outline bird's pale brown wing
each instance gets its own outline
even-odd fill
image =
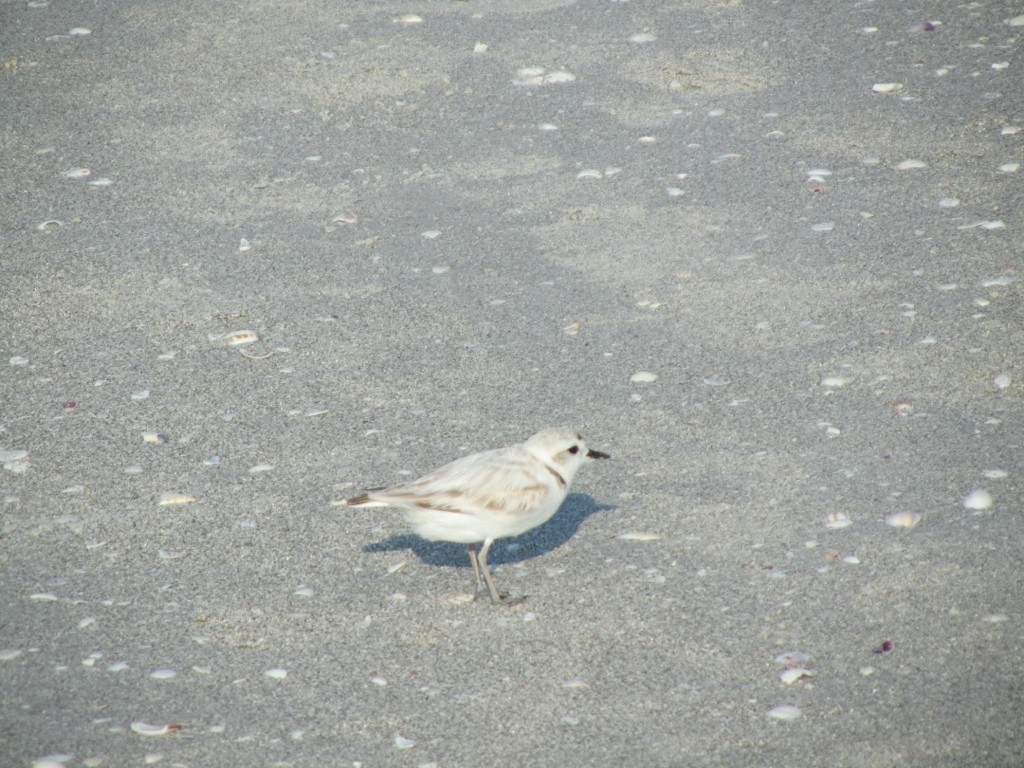
[[[465,457],[449,464],[415,481],[368,494],[369,499],[400,506],[447,510],[454,513],[491,512],[513,516],[526,513],[535,507],[551,489],[546,470],[539,461],[526,452],[503,449]]]

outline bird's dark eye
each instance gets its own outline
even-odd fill
[[[580,450],[578,445],[574,445],[568,449],[569,453],[573,454],[577,454]]]

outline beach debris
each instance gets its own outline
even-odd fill
[[[174,724],[155,725],[139,721],[131,723],[131,729],[134,733],[145,736],[161,736],[176,733],[182,730],[182,726]]]
[[[841,512],[831,512],[826,518],[825,527],[834,530],[845,528],[850,526],[853,524],[847,515]]]
[[[647,371],[638,371],[631,376],[630,381],[634,383],[651,383],[657,380],[658,376],[655,373]]]
[[[885,519],[886,524],[892,527],[903,528],[913,528],[921,521],[922,517],[921,513],[904,511],[890,514]]]
[[[196,497],[188,494],[173,492],[166,492],[161,494],[158,500],[158,504],[162,506],[175,505],[191,503],[197,501]]]
[[[982,510],[989,509],[993,504],[993,499],[990,493],[984,489],[975,489],[968,494],[962,501],[962,505],[967,509],[976,510]]]
[[[780,678],[785,684],[790,685],[802,679],[815,676],[817,673],[811,670],[801,667],[789,668],[780,673]]]
[[[661,540],[662,536],[657,534],[644,532],[628,532],[618,535],[619,540],[645,542]]]
[[[796,706],[790,705],[780,705],[770,709],[767,713],[768,717],[778,720],[785,721],[791,721],[800,717],[802,713]]]

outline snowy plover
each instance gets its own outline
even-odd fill
[[[402,509],[416,533],[427,540],[466,543],[476,579],[478,596],[485,580],[492,603],[501,601],[487,563],[487,555],[495,539],[519,535],[549,520],[564,500],[577,470],[589,460],[609,458],[608,454],[588,449],[581,436],[572,429],[562,427],[545,429],[520,444],[465,456],[417,480],[371,491],[346,501],[347,506],[390,506]]]

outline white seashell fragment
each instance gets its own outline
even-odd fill
[[[651,383],[657,380],[658,377],[656,373],[645,371],[639,371],[631,376],[631,382],[636,383]]]
[[[96,187],[100,188],[109,186],[114,183],[112,179],[105,177],[101,177],[87,182],[89,186]]]
[[[349,212],[347,213],[339,214],[333,218],[331,223],[346,226],[355,224],[358,220],[358,214],[354,212]]]
[[[42,758],[35,760],[31,763],[31,768],[65,768],[65,761],[71,759],[71,756],[65,756],[61,755],[56,757],[65,757],[66,760],[58,760],[53,757]]]
[[[830,529],[840,529],[848,527],[852,525],[852,521],[843,512],[833,512],[828,515],[824,526]]]
[[[263,463],[265,464],[259,464],[254,466],[249,469],[249,474],[257,474],[274,470],[274,465]]]
[[[921,513],[911,512],[899,512],[888,515],[885,519],[886,524],[892,527],[909,528],[913,528],[921,521],[922,517]]]
[[[682,196],[686,193],[682,188],[676,187],[667,187],[665,190],[667,195],[671,197],[677,197]]]
[[[423,23],[424,19],[420,16],[416,14],[406,14],[396,20],[399,23],[410,25],[414,25]]]
[[[82,629],[86,628],[90,626],[96,622],[96,618],[91,616],[81,619],[78,623],[78,628]]]
[[[1024,15],[1020,15],[1006,19],[1004,23],[1010,26],[1024,26]]]
[[[404,737],[400,735],[396,735],[394,741],[395,747],[399,749],[409,749],[415,746],[416,742],[413,740]]]
[[[638,33],[630,36],[630,42],[639,44],[653,42],[657,40],[657,37],[651,33]]]
[[[387,569],[388,574],[394,574],[400,571],[407,565],[408,561],[403,560],[390,565]]]
[[[58,597],[52,593],[35,593],[30,595],[30,599],[40,601],[57,601]]]
[[[164,680],[173,678],[177,676],[177,671],[172,669],[160,669],[153,671],[150,675],[151,678]]]
[[[828,232],[834,230],[834,222],[824,222],[811,225],[810,230],[818,232]]]
[[[990,493],[983,489],[976,489],[969,493],[962,501],[963,506],[967,509],[976,510],[982,510],[991,508],[993,504],[993,499]]]
[[[1012,173],[1017,172],[1020,168],[1020,164],[1015,162],[1013,163],[1009,163],[1003,164],[998,167],[998,171],[1002,173]]]
[[[313,589],[307,586],[303,585],[294,591],[293,595],[304,597],[311,597],[316,593]]]
[[[165,735],[177,732],[181,730],[181,726],[169,724],[161,725],[154,725],[139,721],[132,723],[130,727],[133,732],[140,735],[149,736],[158,736]]]
[[[862,562],[858,557],[850,555],[852,556],[846,556],[842,558],[843,562],[850,564],[859,564]]]
[[[37,229],[41,231],[53,231],[63,226],[63,222],[59,220],[47,220],[37,225]]]
[[[542,80],[542,85],[557,84],[562,84],[572,82],[576,79],[572,73],[565,71],[556,71],[544,76]]]
[[[150,394],[149,390],[144,390],[132,393],[131,392],[130,398],[137,401],[144,400],[149,398]]]
[[[521,86],[538,86],[567,83],[575,80],[575,76],[571,73],[566,71],[557,71],[549,73],[545,73],[545,69],[541,67],[527,67],[518,69],[513,84]]]
[[[987,623],[1003,623],[1009,620],[1009,616],[1005,614],[991,614],[984,617],[983,620]]]
[[[642,532],[629,532],[618,535],[619,540],[634,541],[639,541],[643,542],[660,540],[662,536],[657,534]]]
[[[889,83],[877,83],[872,86],[872,91],[876,93],[880,93],[884,94],[896,92],[903,89],[903,83],[891,82]]]
[[[939,200],[938,203],[939,206],[945,208],[951,208],[960,206],[960,201],[958,198],[950,197],[944,197]]]
[[[1006,69],[1010,66],[1008,61],[1004,61],[1002,62],[997,62],[990,65],[992,69],[999,70]]]
[[[241,252],[246,252],[252,249],[251,243],[245,238],[241,238],[239,242],[238,250]]]
[[[580,329],[580,322],[574,322],[569,325],[562,328],[563,333],[570,336],[574,336],[577,335]]]
[[[601,179],[603,176],[601,171],[597,169],[585,169],[576,174],[576,179]]]
[[[790,651],[778,655],[774,660],[778,663],[782,663],[792,667],[799,667],[808,661],[810,657],[807,653],[796,651]]]
[[[421,233],[422,238],[430,240],[435,239],[443,233],[439,230],[434,230],[428,230]]]
[[[993,378],[993,383],[997,389],[1003,390],[1009,388],[1012,382],[1012,377],[1008,374],[1004,373],[998,375]]]
[[[67,170],[64,174],[65,178],[78,179],[88,178],[91,174],[91,170],[87,168],[76,168],[78,167]]]
[[[223,337],[226,343],[231,346],[238,346],[250,344],[259,340],[258,334],[251,330],[238,330]]]
[[[86,36],[91,35],[92,32],[91,29],[82,27],[75,27],[69,30],[68,34],[72,36]]]
[[[1003,479],[1007,477],[1009,473],[1005,470],[999,469],[990,469],[984,471],[983,474],[986,478],[991,479]]]
[[[432,267],[431,272],[434,274],[442,274],[446,273],[450,271],[450,266],[446,265],[439,265]]]
[[[280,668],[273,668],[265,671],[265,676],[272,679],[285,679],[287,676],[287,670]]]
[[[803,678],[815,676],[818,673],[804,668],[801,667],[797,668],[789,668],[780,673],[780,678],[785,684],[790,685]]]
[[[976,228],[980,228],[988,230],[1001,229],[1006,227],[1005,223],[1001,220],[985,220],[963,225],[957,227],[958,230],[967,230]]]
[[[123,671],[129,668],[129,665],[125,662],[117,662],[109,666],[107,671],[112,672],[116,672]]]
[[[767,716],[771,718],[783,721],[791,721],[801,717],[801,711],[796,707],[792,705],[780,705],[773,708],[767,712]]]
[[[0,649],[0,662],[12,661],[18,657],[23,653],[21,649]]]
[[[475,54],[479,54],[486,53],[488,49],[488,44],[477,42],[474,46],[473,51]]]
[[[9,450],[0,449],[0,461],[5,464],[20,461],[27,457],[30,453],[28,451],[19,449]]]
[[[1004,126],[1000,131],[1000,135],[1016,135],[1020,130],[1019,126]]]
[[[831,388],[840,388],[852,383],[852,378],[835,375],[836,376],[825,376],[821,378],[820,383],[821,386]]]
[[[159,495],[158,504],[162,506],[183,504],[195,502],[197,498],[191,495],[173,492],[169,492]]]
[[[912,159],[908,159],[897,163],[894,167],[898,170],[918,169],[927,167],[927,163],[920,160]]]

